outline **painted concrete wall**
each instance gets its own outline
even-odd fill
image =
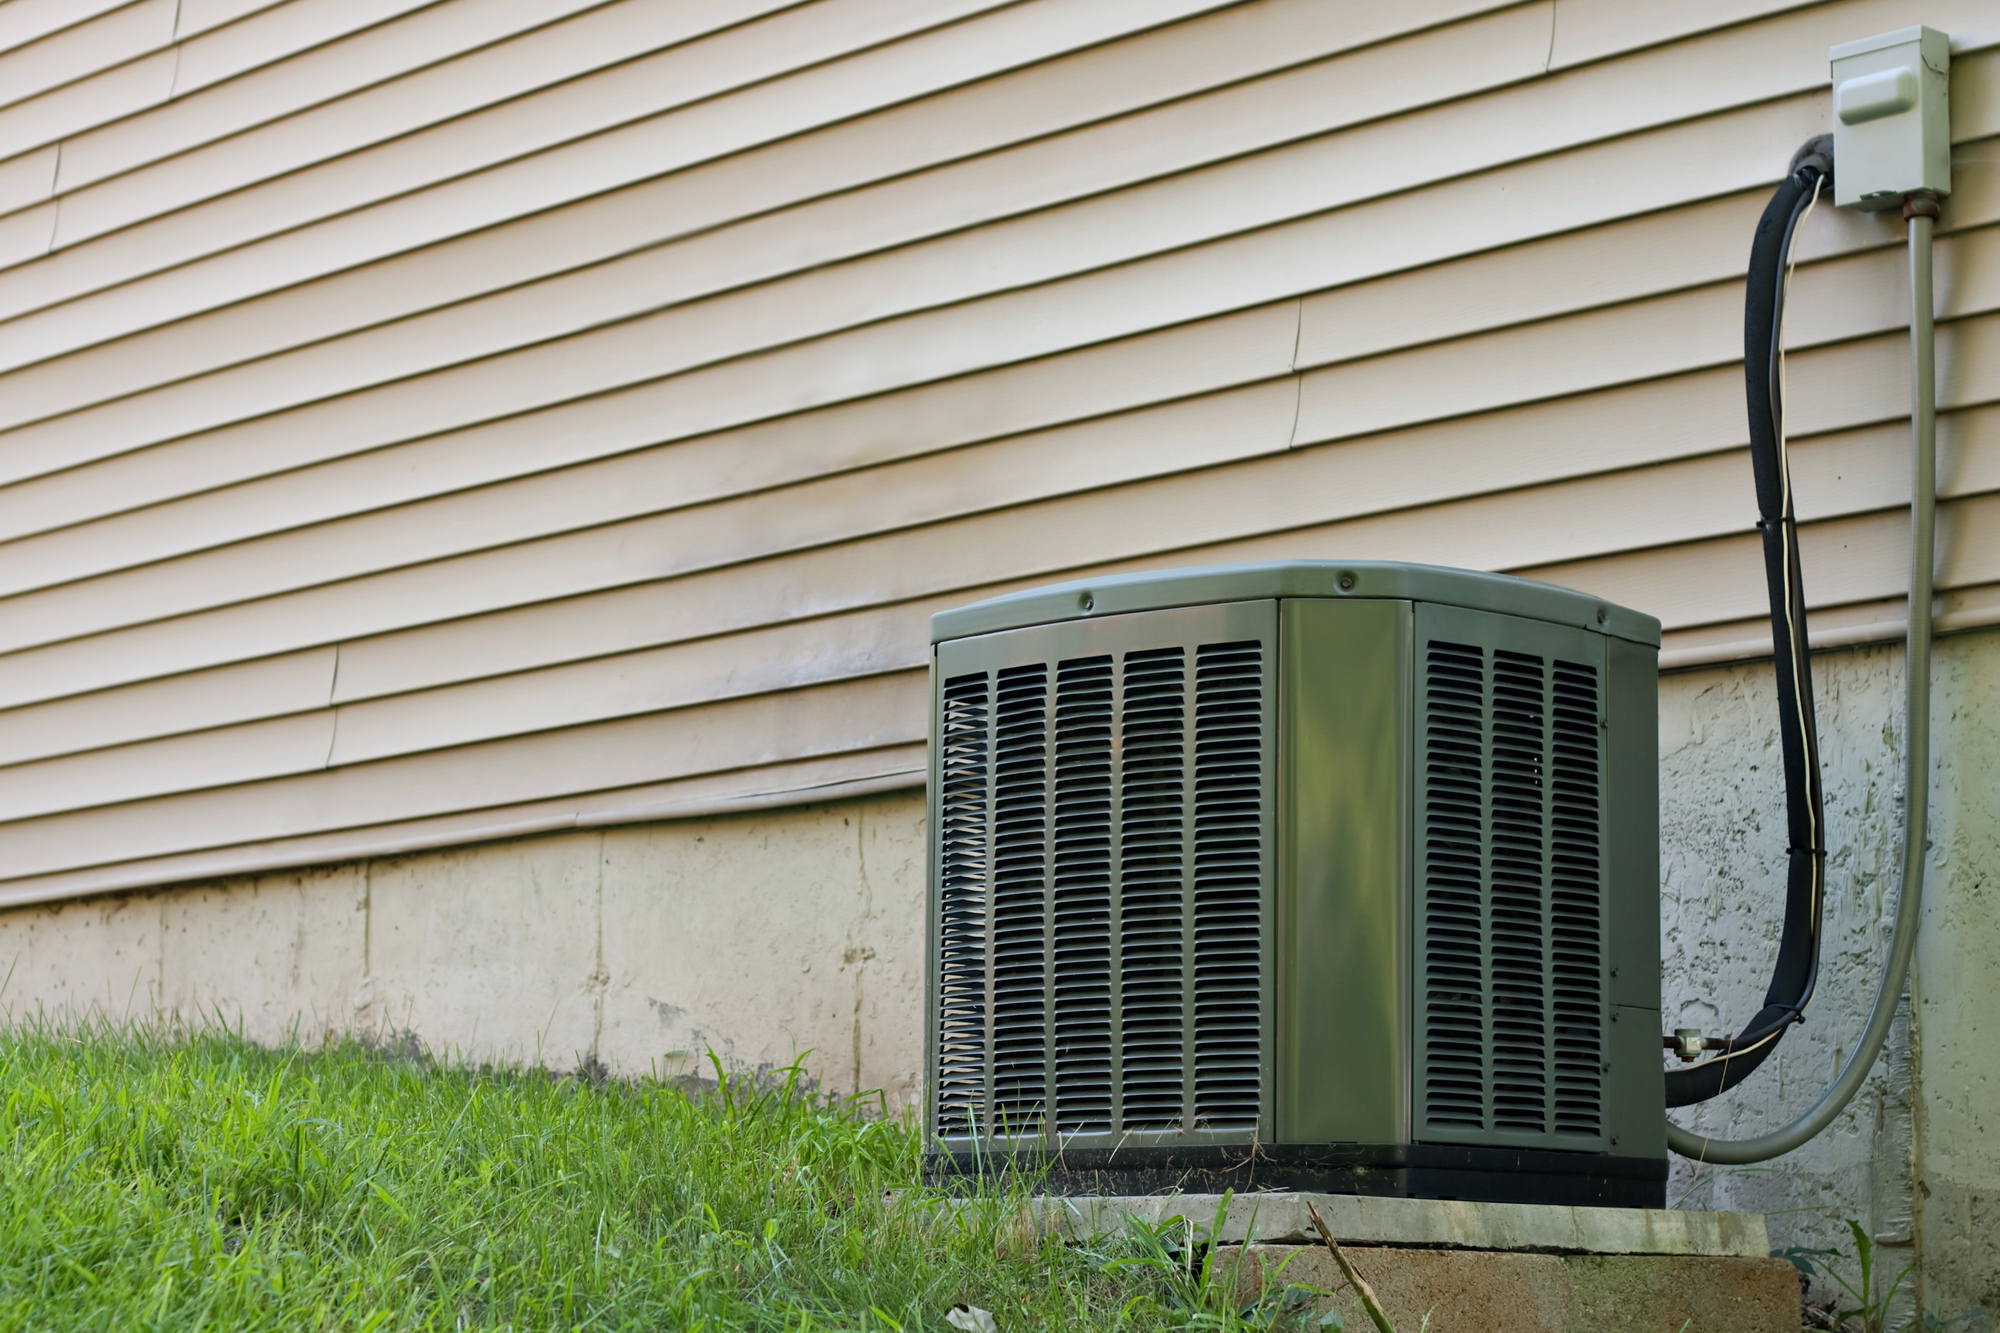
[[[1667,1025],[1737,1032],[1760,1007],[1782,922],[1786,836],[1774,686],[1768,663],[1671,675],[1662,680],[1663,1017]],[[1723,1137],[1747,1137],[1805,1112],[1830,1082],[1863,1024],[1894,912],[1900,817],[1901,654],[1888,648],[1871,648],[1815,658],[1828,812],[1829,884],[1820,984],[1806,1024],[1792,1033],[1765,1067],[1726,1096],[1674,1117],[1687,1126]],[[1873,1079],[1834,1127],[1775,1168],[1716,1169],[1676,1159],[1669,1197],[1685,1206],[1766,1212],[1775,1246],[1852,1249],[1844,1219],[1857,1219],[1904,1264],[1914,1255],[1909,1177],[1912,1118],[1909,1027],[1902,1020]]]
[[[1916,1166],[1917,1222],[1926,1268],[1925,1306],[1943,1314],[1980,1304],[2000,1324],[2000,635],[1948,643],[1937,664],[1938,707],[1934,711],[1938,732],[1932,801],[1933,870],[1927,886],[1925,922],[1918,945],[1916,990],[1920,1077]]]
[[[2000,1144],[1994,1137],[2000,1069],[2000,916],[1995,890],[2000,824],[2000,635],[1989,632],[1939,639],[1934,657],[1932,856],[1914,988],[1914,1024],[1907,1000],[1886,1057],[1849,1109],[1821,1138],[1767,1168],[1715,1169],[1676,1160],[1671,1196],[1690,1206],[1767,1212],[1774,1245],[1852,1248],[1843,1220],[1861,1221],[1897,1269],[1922,1254],[1924,1308],[1945,1317],[1980,1304],[2000,1316]],[[1767,662],[1663,676],[1661,688],[1664,1011],[1668,1024],[1735,1030],[1759,1008],[1781,921],[1785,840],[1774,690]],[[1723,1136],[1748,1136],[1808,1110],[1833,1078],[1862,1027],[1891,930],[1899,876],[1904,665],[1901,647],[1876,646],[1815,657],[1830,846],[1827,924],[1819,988],[1807,1022],[1759,1073],[1722,1099],[1676,1115],[1684,1124]]]
[[[776,1069],[800,1054],[828,1088],[883,1089],[894,1107],[914,1100],[921,1056],[923,800],[905,792],[812,807],[538,838],[0,914],[0,966],[13,966],[1,1003],[17,1014],[33,1008],[239,1020],[259,1040],[334,1029],[416,1035],[434,1049],[550,1065],[698,1076],[707,1049],[737,1069]],[[1683,1206],[1765,1211],[1778,1246],[1844,1243],[1844,1218],[1861,1220],[1895,1262],[1924,1253],[1927,1308],[1948,1315],[1977,1304],[2000,1313],[2000,1149],[1993,1136],[2000,1057],[2000,810],[2000,632],[1942,639],[1937,650],[1934,858],[1912,1024],[1904,1022],[1870,1085],[1829,1133],[1770,1169],[1718,1170],[1677,1162],[1671,1197]],[[1677,673],[1661,678],[1666,1015],[1677,1024],[1732,1030],[1758,1008],[1781,917],[1783,824],[1773,695],[1767,663]],[[1900,804],[1902,652],[1874,646],[1816,658],[1833,851],[1822,984],[1808,1023],[1764,1070],[1730,1095],[1680,1118],[1720,1134],[1750,1134],[1806,1109],[1833,1075],[1861,1024],[1893,915]]]

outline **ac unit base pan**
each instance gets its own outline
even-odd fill
[[[1664,1159],[1478,1146],[1415,1144],[1289,1144],[1248,1147],[1229,1145],[1072,1150],[1055,1154],[1027,1150],[1004,1156],[961,1150],[924,1155],[925,1182],[950,1190],[1015,1172],[1031,1173],[1037,1193],[1070,1196],[1129,1196],[1168,1193],[1214,1194],[1223,1192],[1286,1191],[1587,1206],[1664,1208],[1668,1165]]]

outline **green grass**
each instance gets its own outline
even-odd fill
[[[0,1036],[0,1329],[771,1329],[944,1329],[947,1310],[961,1300],[991,1311],[1003,1332],[1047,1328],[1229,1328],[1287,1323],[1283,1310],[1237,1311],[1170,1228],[1080,1247],[1024,1228],[1018,1193],[994,1192],[954,1210],[920,1187],[915,1127],[804,1092],[797,1076],[761,1090],[726,1080],[719,1094],[694,1098],[659,1083],[601,1083],[532,1071],[462,1069],[352,1043],[266,1050],[226,1033],[18,1022]]]

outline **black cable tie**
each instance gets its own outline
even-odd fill
[[[1803,1024],[1805,1016],[1803,1009],[1798,1003],[1782,1006],[1780,1016],[1761,1031],[1728,1039],[1730,1044],[1725,1051],[1725,1058],[1736,1053],[1739,1041],[1750,1046],[1770,1039],[1792,1024]],[[1751,1039],[1745,1042],[1746,1035]]]
[[[1798,1001],[1783,1007],[1785,1014],[1789,1016],[1783,1019],[1787,1023],[1802,1022],[1805,1016],[1802,1005]]]

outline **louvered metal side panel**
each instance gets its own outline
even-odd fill
[[[1036,1132],[1047,1093],[1047,666],[1035,664],[1000,670],[995,711],[991,937],[992,967],[991,1095],[994,1122],[1015,1133]]]
[[[1182,1124],[1186,1089],[1187,962],[1185,957],[1186,741],[1186,648],[1176,646],[1129,653],[1123,665],[1120,857],[1120,950],[1123,1125],[1130,1130],[1168,1131]]]
[[[1604,1132],[1602,1086],[1606,1055],[1603,1029],[1606,998],[1604,971],[1607,944],[1603,790],[1601,747],[1606,737],[1602,674],[1593,664],[1558,661],[1554,664],[1551,772],[1551,977],[1554,1024],[1554,1127],[1560,1131],[1597,1135]]]
[[[1203,645],[1197,655],[1194,832],[1195,1123],[1219,1129],[1254,1128],[1259,1108],[1261,995],[1263,979],[1262,867],[1266,854],[1263,811],[1271,784],[1264,741],[1266,648],[1258,641]]]
[[[1269,1131],[1275,603],[1257,601],[1038,627],[940,645],[932,1053],[937,1132],[948,1139],[975,1133],[1017,1139],[1058,1133],[1063,1143],[1248,1142]],[[970,984],[983,965],[983,992]],[[980,1051],[980,1079],[968,1061]]]
[[[1053,746],[1055,800],[1052,869],[1054,911],[1051,958],[1054,1004],[1055,1125],[1062,1131],[1109,1131],[1112,1117],[1112,820],[1114,673],[1110,654],[1059,663]]]
[[[1424,605],[1418,610],[1418,959],[1418,1137],[1431,1141],[1588,1148],[1602,1140],[1605,904],[1600,783],[1602,640],[1584,632],[1488,613]]]
[[[1488,885],[1489,973],[1491,987],[1492,1123],[1499,1128],[1535,1132],[1547,1130],[1549,1054],[1546,916],[1546,860],[1548,823],[1546,666],[1541,658],[1497,649],[1492,655],[1490,704]]]
[[[1427,1057],[1420,1093],[1426,1119],[1432,1127],[1485,1128],[1486,1064],[1484,933],[1481,867],[1485,859],[1486,779],[1484,763],[1485,653],[1476,647],[1434,641],[1421,646],[1425,716],[1420,732],[1419,762],[1426,790],[1421,805],[1421,926],[1419,937],[1424,979],[1423,1035]]]
[[[986,1082],[987,888],[990,681],[984,672],[944,682],[939,730],[938,795],[939,856],[936,1095],[938,1122],[950,1132],[964,1132],[984,1119]]]

